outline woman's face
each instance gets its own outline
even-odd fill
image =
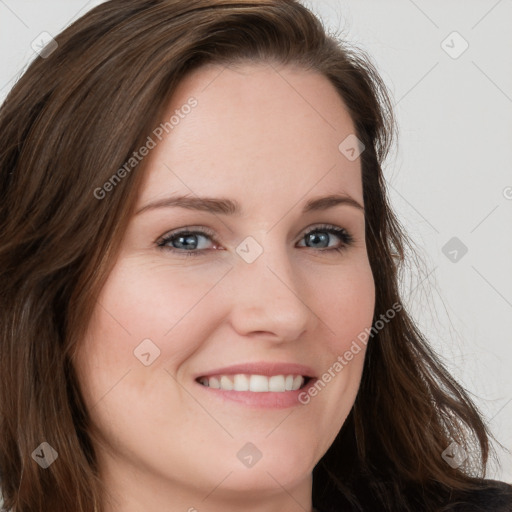
[[[147,173],[117,261],[97,301],[95,313],[76,360],[79,378],[92,421],[104,441],[97,453],[105,480],[126,510],[155,509],[162,495],[179,509],[215,510],[248,500],[282,499],[282,510],[294,510],[311,497],[311,472],[335,438],[355,400],[364,363],[364,347],[349,362],[344,355],[363,330],[371,326],[374,307],[374,284],[366,250],[363,202],[360,159],[346,148],[355,130],[348,112],[332,85],[321,75],[288,67],[248,64],[232,67],[207,66],[193,72],[180,85],[159,128],[148,136]],[[317,378],[317,393],[305,390],[260,391],[301,384],[301,376]],[[210,386],[251,386],[252,392],[207,387],[197,381],[207,376]],[[312,201],[335,195],[346,200],[318,202],[307,208]]]

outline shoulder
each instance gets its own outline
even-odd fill
[[[493,480],[483,480],[481,484],[481,488],[464,492],[449,504],[456,507],[452,509],[448,509],[454,512],[512,512],[512,485],[504,482]]]

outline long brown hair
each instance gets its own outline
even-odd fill
[[[390,97],[372,62],[365,54],[326,34],[319,20],[296,0],[111,0],[93,9],[56,37],[57,49],[34,60],[0,108],[0,280],[0,371],[4,382],[0,388],[0,477],[5,509],[20,512],[87,512],[100,511],[104,490],[99,476],[89,418],[73,367],[73,357],[91,317],[96,298],[111,269],[134,206],[145,163],[136,165],[103,200],[96,193],[147,140],[178,84],[189,71],[206,63],[230,64],[244,60],[291,64],[320,73],[331,81],[349,109],[358,137],[366,147],[361,156],[368,254],[376,287],[375,321],[399,299],[398,282],[408,240],[388,204],[381,166],[389,151],[395,130]],[[360,389],[352,410],[332,446],[313,470],[313,503],[320,510],[372,510],[373,502],[383,511],[441,510],[441,505],[464,499],[465,492],[481,486],[489,451],[489,432],[466,392],[449,376],[404,308],[369,341]],[[451,468],[440,455],[454,440],[471,455],[462,467]],[[44,441],[58,451],[58,461],[45,471],[33,460],[32,453]]]

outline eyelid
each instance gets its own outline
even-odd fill
[[[167,232],[158,238],[154,243],[157,245],[173,236],[177,235],[183,232],[190,233],[197,233],[207,235],[211,238],[213,242],[218,243],[215,231],[209,228],[202,226],[184,226]]]
[[[327,230],[342,231],[348,235],[350,235],[350,234],[346,228],[332,224],[325,223],[321,224],[314,224],[307,228],[303,231],[301,236],[304,236],[312,232],[324,230]]]
[[[170,231],[159,237],[154,243],[157,244],[173,236],[183,232],[198,233],[207,235],[216,243],[218,243],[215,231],[205,226],[184,226]],[[353,237],[346,228],[332,224],[324,223],[319,224],[313,224],[301,231],[300,237],[303,237],[317,230],[326,229],[330,229],[342,231],[353,241]]]

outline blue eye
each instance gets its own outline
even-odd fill
[[[199,247],[200,243],[198,241],[199,238],[212,239],[215,243],[213,232],[206,230],[188,230],[184,229],[167,235],[160,240],[157,244],[162,249],[177,253],[181,253],[186,256],[194,256],[199,255],[208,248],[203,247]]]
[[[337,226],[324,225],[326,226],[318,226],[305,233],[304,237],[313,245],[308,245],[309,248],[318,248],[323,251],[328,250],[334,250],[340,253],[354,242],[353,238],[345,229],[336,227]],[[342,245],[338,247],[318,247],[317,243],[321,245],[325,243],[329,244],[329,241],[333,235],[342,241]]]
[[[183,228],[181,230],[169,233],[157,241],[157,246],[163,250],[169,251],[184,256],[194,256],[205,255],[210,248],[199,242],[201,238],[209,240],[217,244],[213,231],[204,228],[198,229]],[[315,248],[322,252],[331,251],[341,252],[353,243],[354,239],[345,229],[330,225],[317,226],[308,231],[303,235],[303,239],[307,240],[307,245],[302,245],[299,247]],[[340,243],[334,247],[329,244],[333,237],[340,239]]]

